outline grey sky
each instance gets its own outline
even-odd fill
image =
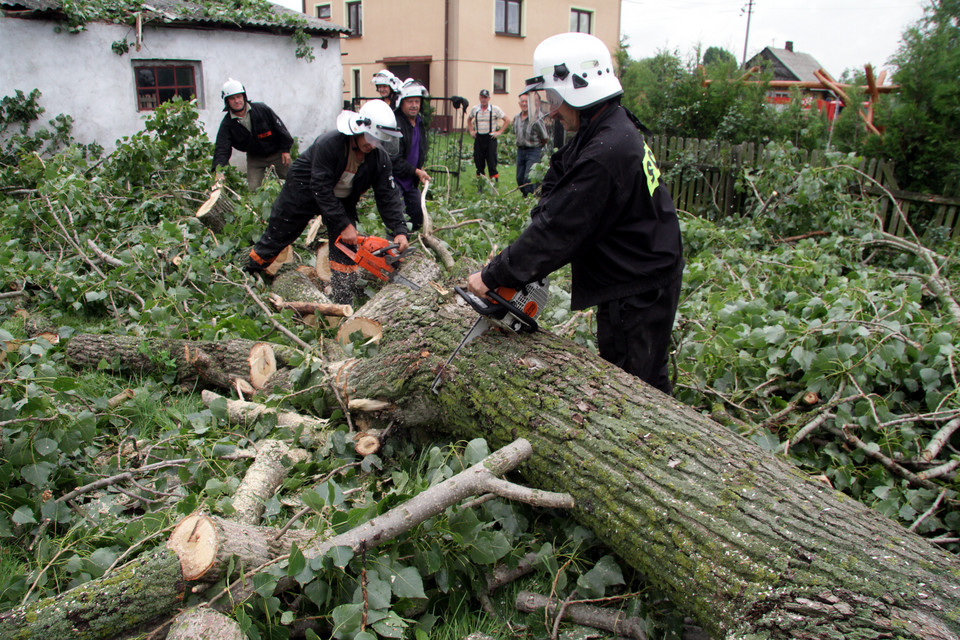
[[[813,55],[833,77],[839,77],[846,68],[862,69],[869,62],[878,74],[897,49],[904,30],[923,16],[923,0],[754,0],[746,54],[748,58],[767,46],[783,48],[788,40],[794,42],[794,50]],[[746,8],[750,0],[622,0],[621,31],[628,39],[630,57],[638,59],[653,56],[660,50],[676,51],[684,61],[692,56],[695,46],[700,43],[704,51],[710,46],[719,46],[733,53],[738,62],[742,60],[747,27]]]

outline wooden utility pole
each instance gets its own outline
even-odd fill
[[[749,35],[751,16],[752,16],[754,0],[748,0],[746,8],[743,10],[747,16],[747,22],[742,62],[740,67],[745,67],[747,58],[747,54]]]

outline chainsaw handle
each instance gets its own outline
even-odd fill
[[[482,299],[458,286],[454,286],[454,290],[478,313],[484,316],[493,316],[503,312],[503,314],[510,313],[520,322],[524,325],[523,331],[534,332],[538,330],[538,325],[536,321],[518,308],[511,302],[502,297],[495,289],[488,290],[487,295],[495,304],[485,304]]]
[[[348,245],[344,244],[341,240],[342,234],[335,239],[334,245],[349,258],[354,262],[358,262],[358,258],[356,252],[347,248]],[[361,236],[358,236],[358,247],[361,240]]]
[[[518,320],[524,325],[524,330],[530,332],[536,332],[538,329],[538,324],[535,319],[529,316],[524,312],[516,307],[512,302],[505,299],[494,289],[489,289],[486,295],[505,308]]]

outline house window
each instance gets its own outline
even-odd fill
[[[175,96],[179,96],[184,100],[189,100],[201,94],[197,89],[197,82],[199,63],[179,61],[151,61],[134,63],[134,69],[138,111],[150,111],[155,109],[162,103],[172,100]]]
[[[592,22],[593,12],[579,9],[571,9],[570,20],[570,32],[592,33]]]
[[[496,0],[495,27],[496,33],[500,35],[510,35],[517,36],[521,35],[521,16],[522,0]]]
[[[362,10],[360,1],[346,2],[347,25],[350,30],[349,37],[358,37],[362,36]]]
[[[494,69],[493,74],[493,90],[495,94],[503,94],[507,93],[507,69]]]
[[[324,5],[316,5],[316,16],[318,19],[331,20],[331,5],[326,4]]]

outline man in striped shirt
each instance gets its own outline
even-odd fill
[[[497,139],[506,127],[507,123],[504,112],[499,107],[490,104],[490,95],[488,89],[482,89],[479,95],[480,104],[472,108],[468,120],[468,132],[474,139],[474,160],[478,176],[483,176],[488,170],[490,178],[494,180],[498,179],[497,160]]]

